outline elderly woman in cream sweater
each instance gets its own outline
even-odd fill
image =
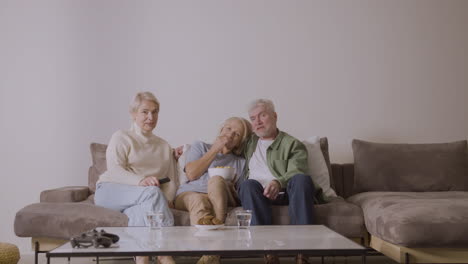
[[[177,184],[177,167],[173,149],[166,141],[152,133],[157,124],[160,105],[155,96],[149,92],[143,92],[136,95],[130,109],[131,116],[134,122],[129,130],[119,130],[112,135],[106,152],[107,166],[107,171],[101,175],[97,183],[95,197],[95,204],[104,207],[122,212],[128,216],[128,226],[147,226],[146,211],[155,211],[164,213],[163,226],[174,226],[174,218],[169,208],[173,206]],[[157,258],[160,263],[175,263],[171,256],[161,256]],[[137,264],[149,263],[148,257],[136,257]],[[159,182],[164,178],[169,178],[171,182],[163,183]]]

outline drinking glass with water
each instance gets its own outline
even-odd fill
[[[150,229],[158,229],[162,227],[164,216],[163,212],[151,211],[147,211],[146,215]]]
[[[244,229],[249,228],[251,220],[252,215],[252,211],[250,210],[240,210],[242,211],[237,211],[236,213],[238,228]]]

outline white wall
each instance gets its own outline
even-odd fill
[[[350,142],[354,138],[384,142],[441,142],[465,139],[468,132],[468,29],[468,1],[165,1],[40,1],[0,0],[0,64],[1,192],[0,240],[18,244],[23,252],[29,251],[29,240],[13,235],[14,214],[23,206],[37,201],[41,190],[68,185],[86,185],[90,157],[88,147],[90,142],[106,143],[113,131],[129,126],[128,104],[135,91],[152,90],[163,104],[156,133],[175,146],[198,139],[210,140],[215,136],[218,124],[228,116],[237,115],[246,116],[246,104],[256,97],[269,97],[276,103],[280,128],[300,138],[316,135],[328,136],[332,162],[352,162]]]

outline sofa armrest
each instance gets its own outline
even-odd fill
[[[49,202],[53,203],[68,202],[80,202],[86,200],[90,194],[90,189],[86,186],[73,186],[69,187],[64,187],[48,190],[42,191],[40,195],[40,202]]]

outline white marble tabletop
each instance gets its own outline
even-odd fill
[[[165,227],[158,230],[151,230],[147,227],[101,227],[96,230],[103,229],[107,232],[119,235],[121,241],[109,248],[73,248],[67,243],[49,252],[48,257],[73,256],[100,256],[157,255],[165,254],[172,255],[187,255],[220,254],[224,255],[270,253],[274,252],[278,254],[306,253],[316,255],[330,255],[330,253],[348,255],[365,255],[365,248],[322,225],[304,225],[298,226],[288,225],[286,226],[252,226],[248,229],[239,229],[235,226],[228,226],[215,230],[200,230],[195,227],[182,226],[172,227]]]

